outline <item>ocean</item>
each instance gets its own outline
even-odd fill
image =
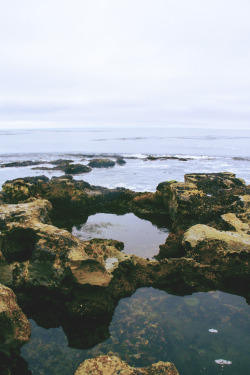
[[[126,164],[122,166],[117,165],[113,168],[103,169],[94,169],[89,173],[76,175],[75,179],[84,180],[92,184],[104,186],[109,188],[122,187],[129,188],[136,191],[155,191],[157,184],[163,181],[170,180],[184,181],[184,174],[198,172],[220,172],[229,171],[235,173],[237,177],[245,180],[248,185],[250,181],[250,130],[231,129],[163,128],[157,127],[153,128],[113,128],[96,127],[92,128],[72,129],[3,130],[0,131],[0,165],[8,162],[30,160],[35,161],[48,162],[61,158],[70,159],[77,163],[87,164],[92,157],[110,157],[114,159],[119,155],[125,158]],[[62,175],[61,171],[51,171],[39,170],[38,166],[30,166],[28,167],[9,167],[0,169],[0,186],[7,180],[19,177],[45,175],[49,177]],[[157,160],[147,159],[148,156],[154,156]],[[156,157],[169,157],[160,159]],[[47,164],[41,164],[43,168]]]
[[[80,363],[86,359],[102,354],[113,353],[134,366],[147,366],[158,361],[173,361],[181,375],[221,375],[246,374],[249,368],[249,346],[250,308],[245,298],[222,291],[212,291],[190,295],[180,296],[151,288],[140,288],[130,297],[121,299],[114,313],[111,324],[107,327],[91,327],[85,331],[69,332],[59,323],[48,325],[45,320],[51,321],[51,311],[43,311],[41,321],[31,314],[29,317],[32,329],[31,341],[22,347],[21,352],[22,359],[33,375],[73,375]],[[78,129],[0,130],[0,185],[9,180],[20,177],[44,175],[49,177],[62,175],[63,171],[42,169],[54,167],[50,163],[58,159],[70,159],[75,163],[88,164],[93,157],[107,157],[115,161],[121,155],[127,163],[109,168],[93,168],[91,172],[74,175],[75,179],[110,188],[123,187],[138,191],[155,191],[158,184],[163,181],[172,180],[183,181],[185,173],[206,172],[232,172],[250,184],[250,130],[240,130],[161,128],[112,128],[97,127]],[[129,253],[139,249],[140,255],[151,247],[157,253],[159,244],[164,242],[168,232],[167,228],[154,228],[151,223],[129,214],[119,217],[100,213],[89,217],[87,222],[73,228],[73,234],[84,240],[97,236],[115,238],[124,241]],[[27,161],[39,162],[37,165],[18,167],[4,167],[5,163]],[[77,344],[69,343],[75,335]]]

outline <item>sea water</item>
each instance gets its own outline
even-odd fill
[[[201,374],[212,375],[229,375],[248,374],[250,353],[250,309],[244,298],[219,291],[214,291],[184,296],[177,296],[152,288],[140,288],[129,298],[121,299],[116,309],[111,323],[109,327],[109,338],[102,340],[93,347],[88,347],[84,332],[77,332],[84,342],[85,349],[80,349],[69,347],[67,337],[61,327],[46,329],[39,326],[31,319],[32,334],[31,342],[21,348],[22,356],[28,363],[30,369],[34,375],[73,375],[79,364],[88,358],[113,353],[133,366],[139,367],[146,366],[158,361],[170,361],[175,363],[180,375],[197,375]]]
[[[57,158],[66,158],[78,163],[87,164],[92,156],[106,156],[114,157],[118,155],[125,156],[126,165],[105,169],[93,169],[90,173],[86,173],[75,176],[76,179],[84,180],[92,184],[104,186],[111,188],[124,187],[137,191],[155,191],[158,183],[168,180],[183,181],[184,174],[196,172],[218,172],[229,171],[235,173],[237,177],[242,178],[249,184],[250,180],[250,130],[187,129],[161,128],[103,128],[28,130],[18,130],[0,131],[0,164],[16,161],[30,160],[48,162]],[[29,176],[45,175],[49,177],[62,175],[62,171],[47,171],[36,169],[32,167],[6,168],[0,168],[0,186],[8,179]],[[176,157],[178,159],[147,160],[147,155]]]
[[[89,345],[93,347],[78,349],[69,347],[68,340],[62,328],[43,328],[38,326],[35,321],[31,319],[32,333],[31,342],[22,348],[22,354],[33,374],[64,375],[71,375],[84,359],[112,352],[135,366],[145,366],[160,360],[174,362],[181,375],[209,374],[214,375],[224,374],[228,375],[247,374],[249,369],[250,345],[250,309],[244,298],[219,291],[214,291],[181,297],[151,288],[141,288],[132,297],[123,299],[118,304],[109,328],[110,337]],[[117,165],[107,169],[94,169],[89,173],[75,175],[75,179],[87,181],[92,184],[111,188],[124,187],[137,191],[155,191],[158,183],[168,180],[183,181],[184,174],[198,172],[217,172],[230,171],[250,184],[250,130],[241,130],[140,128],[136,129],[126,128],[86,128],[84,129],[67,129],[0,131],[0,164],[16,161],[33,160],[47,163],[60,158],[66,158],[78,163],[86,164],[94,157],[105,156],[116,160],[116,156],[123,156],[126,162],[124,166]],[[45,171],[28,167],[17,167],[0,168],[0,184],[14,178],[30,176],[45,175],[49,177],[63,175],[62,171]],[[147,160],[148,155],[175,157],[175,159],[167,159]],[[51,166],[51,164],[41,164],[41,166]]]

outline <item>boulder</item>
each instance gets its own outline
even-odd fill
[[[104,355],[91,359],[85,360],[79,367],[75,373],[75,375],[100,375],[98,374],[107,375],[115,374],[132,375],[147,374],[154,375],[152,374],[158,375],[162,374],[169,375],[177,375],[179,374],[176,368],[173,363],[167,362],[159,362],[147,367],[141,368],[137,368],[129,366],[128,364],[116,356],[110,355]]]
[[[62,170],[67,174],[75,174],[86,173],[91,171],[91,168],[88,166],[80,164],[67,164],[64,166],[58,167],[58,169]]]
[[[93,168],[107,168],[115,166],[115,162],[113,160],[107,159],[94,159],[90,161],[88,165]]]
[[[116,164],[121,165],[125,165],[126,163],[126,162],[123,157],[118,157],[116,160]]]
[[[159,184],[157,188],[163,197],[163,205],[168,212],[173,222],[174,229],[185,229],[191,225],[201,223],[208,223],[217,220],[223,214],[230,212],[240,212],[244,211],[241,196],[247,194],[248,189],[243,180],[235,178],[234,174],[226,172],[224,173],[200,174],[191,174],[185,175],[185,182],[181,183],[167,182],[163,184]]]

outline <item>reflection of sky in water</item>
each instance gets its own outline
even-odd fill
[[[75,236],[83,240],[88,240],[92,238],[101,238],[118,240],[124,242],[124,252],[128,254],[132,254],[146,258],[152,258],[153,255],[157,255],[159,251],[159,245],[165,243],[168,232],[166,228],[160,228],[160,229],[153,225],[149,221],[140,219],[133,214],[117,215],[111,214],[99,213],[89,217],[86,223],[80,226],[73,228],[72,233]]]
[[[116,309],[109,329],[111,336],[105,341],[88,350],[71,349],[67,345],[67,338],[61,328],[48,329],[40,328],[32,320],[32,337],[31,342],[22,348],[22,355],[28,362],[33,374],[64,375],[72,375],[77,367],[84,359],[111,352],[118,355],[124,360],[135,366],[145,366],[161,360],[174,362],[181,375],[196,375],[200,374],[217,375],[222,373],[226,375],[247,374],[249,366],[250,342],[249,343],[250,308],[242,297],[220,292],[196,293],[191,296],[179,297],[151,288],[140,288],[129,298],[125,298],[120,301]],[[222,359],[233,363],[223,367],[214,361]],[[218,330],[216,334],[208,331],[211,329]]]

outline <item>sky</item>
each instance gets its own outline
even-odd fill
[[[0,128],[104,126],[173,126],[250,128],[250,0],[41,0],[1,0],[0,29]]]

